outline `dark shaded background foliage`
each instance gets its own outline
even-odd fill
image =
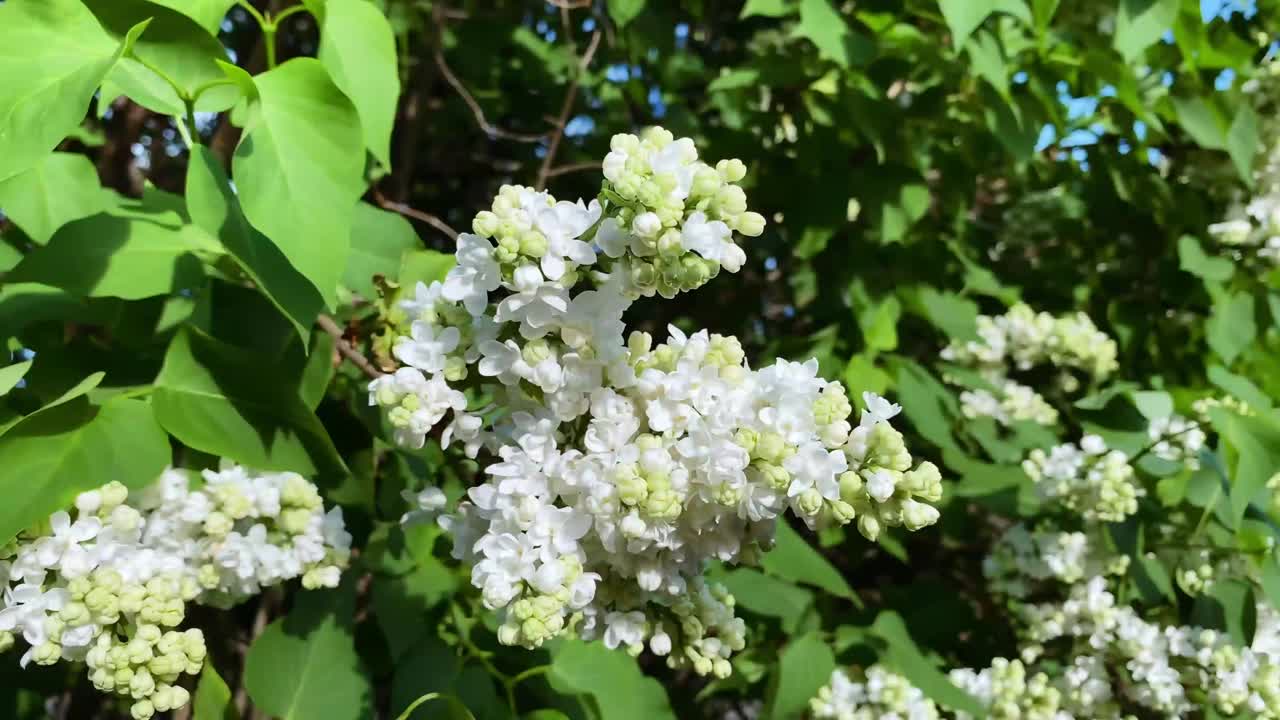
[[[1156,384],[1204,384],[1208,298],[1199,280],[1181,269],[1176,244],[1220,218],[1258,149],[1240,90],[1277,30],[1276,6],[1264,0],[1248,8],[1183,0],[1121,0],[1117,2],[870,0],[726,0],[554,2],[384,0],[397,37],[403,91],[392,146],[393,170],[378,177],[364,199],[410,218],[425,248],[450,251],[449,228],[464,230],[503,183],[544,184],[561,198],[593,193],[610,135],[657,123],[696,140],[704,158],[740,157],[747,163],[750,204],[771,220],[765,235],[747,244],[747,266],[675,301],[641,302],[628,317],[635,328],[661,332],[668,323],[740,336],[754,358],[818,356],[828,377],[843,377],[851,390],[887,391],[908,405],[932,387],[910,369],[934,364],[938,350],[979,312],[997,312],[1017,298],[1052,313],[1082,308],[1120,341],[1122,375]],[[429,478],[456,491],[475,466],[434,450],[403,454],[373,440],[381,429],[363,406],[361,375],[343,364],[317,412],[354,475],[329,488],[329,498],[344,503],[366,557],[358,567],[355,636],[382,717],[430,689],[455,691],[484,719],[509,713],[484,665],[491,662],[510,676],[546,663],[548,655],[497,648],[460,576],[437,562],[447,544],[393,530],[401,506],[397,490]],[[643,659],[644,671],[660,679],[676,717],[739,717],[762,700],[778,703],[778,658],[804,631],[867,624],[881,607],[903,614],[917,643],[957,664],[982,665],[994,654],[1010,655],[1011,634],[981,584],[980,560],[995,529],[986,509],[963,500],[950,503],[938,528],[872,545],[836,532],[810,538],[859,594],[858,603],[824,592],[762,584],[757,592],[800,606],[784,613],[738,592],[753,637],[731,680],[711,684]],[[161,303],[98,300],[50,314],[11,306],[0,318],[22,317],[21,347],[55,360],[35,365],[26,390],[33,396],[93,369],[107,369],[110,385],[145,383],[158,371],[170,334],[156,325]],[[181,194],[189,157],[169,119],[122,98],[88,119],[83,132],[60,148],[92,157],[104,185],[136,198],[150,185]],[[223,283],[194,289],[195,300],[218,295],[215,335],[260,350],[263,364],[288,365],[301,348],[281,345],[290,330],[243,322],[261,307]],[[289,594],[272,593],[229,616],[208,613],[196,618],[215,630],[212,663],[236,689],[243,651],[263,622],[293,605]],[[34,671],[3,678],[0,715],[35,718],[37,698],[58,694],[60,717],[106,717],[82,681],[68,694],[62,674]],[[266,63],[260,30],[242,9],[232,8],[219,35],[237,63],[255,73]],[[518,687],[519,708],[558,707],[576,718],[586,712],[562,681],[535,677]],[[319,30],[310,15],[298,12],[280,28],[280,59],[315,54]],[[225,163],[240,136],[230,113],[199,118],[199,135]],[[346,307],[339,318],[348,339],[365,350],[379,329],[372,304]],[[6,222],[2,238],[15,249],[27,243],[20,230]],[[912,446],[923,456],[947,442],[919,435]],[[827,633],[837,651],[852,646],[852,632]],[[257,0],[261,11],[281,12],[289,1]],[[629,695],[601,695],[599,705],[631,702]],[[1259,367],[1266,357],[1246,354],[1239,367]],[[598,46],[584,69],[580,61],[598,33]]]

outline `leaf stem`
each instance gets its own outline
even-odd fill
[[[287,8],[272,17],[272,22],[278,26],[280,22],[297,13],[307,10],[306,6],[300,3]]]
[[[170,86],[181,99],[185,100],[187,96],[182,87],[167,74],[158,67],[139,56],[132,49],[127,56],[158,76]]]
[[[247,0],[237,0],[237,4],[243,8],[264,30],[270,24],[260,11]]]
[[[202,84],[198,86],[192,91],[190,99],[193,104],[207,91],[216,87],[227,85],[235,85],[234,81],[227,79],[217,79]]]
[[[266,59],[268,70],[273,69],[277,66],[276,37],[276,28],[273,22],[263,26],[263,39],[266,50]]]

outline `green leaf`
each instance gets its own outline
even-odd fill
[[[1253,181],[1253,159],[1261,144],[1258,132],[1258,119],[1253,109],[1246,104],[1240,103],[1235,110],[1235,115],[1226,136],[1226,148],[1241,178],[1250,186]]]
[[[1218,108],[1203,97],[1184,97],[1174,96],[1172,99],[1178,122],[1197,144],[1208,149],[1225,149],[1226,145],[1227,125]]]
[[[952,46],[957,52],[964,46],[970,36],[992,13],[1001,12],[1010,14],[1030,25],[1032,21],[1030,11],[1022,0],[939,0],[939,5],[952,37]]]
[[[1230,412],[1215,410],[1210,413],[1215,428],[1230,445],[1237,457],[1232,468],[1229,496],[1231,515],[1235,524],[1239,523],[1249,505],[1264,489],[1268,481],[1280,466],[1280,427],[1275,422],[1263,417],[1243,417]]]
[[[1133,61],[1148,47],[1157,41],[1163,33],[1172,29],[1178,13],[1178,0],[1121,0],[1116,16],[1113,46],[1127,62]]]
[[[831,674],[836,668],[835,659],[831,649],[818,633],[809,633],[793,640],[784,647],[780,655],[768,713],[768,717],[777,720],[798,717],[808,707],[808,703],[821,687],[829,682]]]
[[[312,282],[328,306],[332,306],[345,267],[355,202],[363,191],[364,147],[358,114],[352,104],[330,80],[324,66],[314,59],[297,58],[253,78],[261,102],[233,158],[233,177],[246,218],[282,251],[296,269]]]
[[[949,391],[920,366],[910,362],[902,362],[899,368],[896,385],[900,402],[908,419],[921,435],[943,450],[960,451],[952,434],[950,417],[954,415],[957,408],[956,401]]]
[[[67,390],[60,395],[24,417],[21,416],[0,424],[0,435],[2,435],[19,422],[33,417],[75,399],[85,395],[96,388],[106,375],[100,371],[89,375]]]
[[[1230,279],[1234,275],[1235,265],[1230,259],[1207,255],[1196,237],[1185,235],[1180,238],[1178,243],[1179,265],[1181,269],[1206,280],[1222,282]]]
[[[868,391],[883,395],[893,380],[891,376],[875,364],[875,362],[865,354],[859,354],[851,357],[845,367],[842,377],[843,382],[850,397],[859,398],[864,391]]]
[[[125,96],[147,109],[157,113],[185,118],[185,102],[174,87],[168,81],[135,59],[124,57],[119,60],[102,82],[97,110],[99,117],[103,117],[112,107],[114,99]]]
[[[404,576],[390,577],[379,576],[373,586],[372,603],[375,618],[383,631],[393,658],[398,659],[420,642],[432,629],[419,621],[431,609],[448,597],[457,587],[457,579],[443,563],[431,556],[427,556],[414,571]]]
[[[966,48],[974,74],[984,79],[1003,97],[1009,97],[1009,78],[1004,54],[994,33],[984,31],[973,35],[974,42],[969,43]]]
[[[193,707],[192,720],[239,720],[239,715],[233,702],[231,690],[215,669],[211,661],[206,660],[192,703]]]
[[[794,0],[747,0],[739,17],[743,19],[753,16],[759,16],[775,18],[785,16],[795,12],[796,8]]]
[[[871,626],[871,632],[885,642],[887,647],[881,658],[899,672],[931,699],[947,708],[964,712],[977,717],[986,717],[985,713],[975,698],[955,686],[946,675],[924,656],[911,637],[901,616],[891,611],[882,611]]]
[[[7,542],[26,527],[71,504],[78,494],[113,481],[119,481],[131,488],[143,487],[154,481],[171,461],[169,442],[153,416],[148,403],[134,399],[117,399],[98,407],[90,405],[85,398],[79,396],[54,404],[21,420],[0,438],[0,489],[6,500],[0,507],[0,542]]]
[[[34,241],[39,244],[47,243],[56,230],[71,221],[93,215],[106,209],[110,203],[110,194],[99,185],[97,170],[86,155],[58,152],[49,155],[29,169],[0,182],[0,209]]]
[[[284,619],[273,622],[253,644],[245,659],[244,683],[249,695],[256,706],[273,717],[283,720],[363,720],[373,717],[373,696],[369,678],[362,669],[351,628],[355,603],[354,582],[348,580],[340,590],[305,592],[298,596],[294,608]]]
[[[874,54],[874,45],[867,36],[851,28],[830,0],[801,0],[800,11],[800,20],[793,30],[793,36],[807,38],[816,45],[820,57],[827,59],[846,69],[854,65],[862,65],[869,61]]]
[[[318,331],[313,334],[306,364],[303,369],[300,385],[300,395],[307,409],[314,411],[322,401],[336,372],[334,364],[336,339],[326,332]]]
[[[620,28],[624,27],[637,17],[643,12],[647,0],[608,0],[607,5],[609,14],[617,26]]]
[[[873,351],[890,351],[896,349],[898,345],[897,325],[901,315],[901,304],[895,295],[889,295],[880,302],[864,304],[858,310],[857,317],[867,349]]]
[[[0,396],[4,396],[17,385],[25,375],[32,365],[32,361],[26,361],[0,368]]]
[[[81,296],[140,299],[192,287],[202,280],[204,273],[199,254],[216,255],[221,250],[210,237],[198,228],[184,223],[175,214],[148,209],[140,211],[114,209],[73,222],[56,232],[47,245],[35,248],[8,276],[9,281],[44,283]]]
[[[401,267],[401,260],[407,251],[420,247],[421,242],[411,224],[400,214],[382,210],[362,201],[357,204],[352,224],[351,247],[343,277],[343,283],[348,289],[366,299],[377,298],[377,290],[372,278],[379,275],[395,280]]]
[[[707,85],[707,92],[731,90],[753,87],[758,84],[760,77],[760,70],[753,68],[738,68],[720,74]]]
[[[1254,314],[1254,297],[1244,290],[1232,293],[1221,293],[1215,298],[1212,312],[1206,323],[1206,336],[1211,349],[1228,364],[1241,354],[1257,337],[1257,330]]]
[[[345,476],[347,472],[323,425],[303,401],[300,390],[301,368],[263,362],[262,356],[223,343],[188,328],[174,336],[159,373],[153,398],[157,419],[170,433],[192,448],[265,470],[292,470],[306,475],[318,470],[324,475]]]
[[[474,715],[454,695],[462,672],[462,665],[456,653],[433,633],[417,645],[407,655],[396,658],[390,705],[398,720],[474,720]],[[430,696],[446,700],[444,704],[437,702],[418,704],[424,697]]]
[[[814,586],[835,595],[859,602],[854,591],[837,569],[819,552],[815,549],[785,521],[780,521],[777,527],[776,546],[762,557],[762,566],[766,571],[781,578]]]
[[[1173,399],[1167,392],[1157,391],[1138,391],[1131,394],[1134,405],[1148,421],[1171,416],[1174,411]]]
[[[977,304],[971,300],[949,292],[941,292],[929,286],[923,286],[918,297],[926,318],[936,327],[943,331],[950,340],[976,340],[976,319],[979,314]]]
[[[585,642],[574,639],[563,641],[554,651],[548,679],[552,687],[559,692],[591,695],[596,698],[600,720],[674,720],[676,716],[670,707],[665,690],[658,681],[643,674],[634,658],[620,650],[611,650],[598,642]]]
[[[236,0],[151,0],[156,4],[166,6],[184,14],[194,20],[202,27],[211,33],[217,33],[230,7],[236,4]]]
[[[186,197],[188,210],[194,223],[219,240],[244,271],[293,325],[301,338],[308,337],[310,327],[323,306],[323,300],[312,284],[295,269],[277,247],[248,223],[243,214],[221,165],[207,147],[198,145],[192,149],[187,174]]]
[[[112,91],[104,91],[105,100],[111,100],[119,90],[149,109],[166,114],[185,113],[185,105],[180,101],[174,109],[171,96],[157,97],[157,79],[167,86],[171,81],[184,96],[191,97],[194,91],[204,84],[223,79],[224,75],[216,61],[226,59],[226,50],[210,31],[191,18],[171,8],[144,0],[83,0],[109,34],[118,38],[124,38],[131,27],[149,20],[146,31],[132,46],[129,56],[139,61],[112,69],[107,79]],[[198,108],[202,110],[225,110],[235,98],[209,93]],[[165,77],[158,77],[156,72],[144,66],[159,69]],[[216,99],[222,101],[210,106],[208,102]]]
[[[125,42],[115,42],[79,0],[10,0],[0,5],[0,77],[5,77],[5,90],[0,95],[0,180],[5,180],[35,165],[82,122],[95,91],[114,63],[142,28],[136,28]]]
[[[397,281],[404,291],[411,293],[417,282],[429,284],[435,281],[443,281],[448,272],[456,263],[455,255],[432,250],[412,250],[405,252],[402,256]]]
[[[759,615],[778,618],[786,632],[793,632],[799,628],[802,621],[813,605],[813,593],[790,582],[773,577],[751,568],[739,568],[717,575],[714,580],[726,586],[735,597],[738,606]]]
[[[327,0],[319,56],[337,86],[350,98],[358,112],[366,146],[383,167],[391,168],[390,143],[400,92],[395,39],[391,26],[381,11],[367,0]]]

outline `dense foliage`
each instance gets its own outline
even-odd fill
[[[985,0],[593,0],[542,2],[371,0],[2,0],[0,13],[0,509],[0,716],[16,718],[584,718],[968,718],[1277,717],[1280,692],[1280,126],[1279,8],[1268,2]]]

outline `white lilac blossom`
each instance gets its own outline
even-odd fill
[[[968,418],[973,419],[990,416],[1002,425],[1010,425],[1016,422],[1027,421],[1042,425],[1052,425],[1057,422],[1058,412],[1040,395],[1028,386],[1010,380],[1006,380],[994,390],[979,389],[962,391],[960,395],[961,411]]]
[[[1033,450],[1022,464],[1023,469],[1034,482],[1042,497],[1061,503],[1063,507],[1077,513],[1087,521],[1118,522],[1137,511],[1137,500],[1146,493],[1138,482],[1126,454],[1118,450],[1109,450],[1102,438],[1096,435],[1085,435],[1078,445],[1070,443],[1055,446],[1047,453],[1039,449]]]
[[[203,487],[192,490],[187,472],[167,469],[156,483],[133,495],[118,481],[76,497],[74,522],[67,511],[54,512],[46,527],[26,531],[0,550],[0,652],[20,637],[28,647],[19,663],[49,665],[62,661],[84,662],[95,689],[130,699],[132,717],[141,720],[185,706],[190,698],[179,678],[200,674],[206,652],[203,634],[197,629],[182,629],[188,602],[227,606],[272,585],[300,576],[305,587],[335,586],[351,546],[338,509],[326,514],[315,486],[294,473],[255,474],[230,464],[217,472],[205,470]]]
[[[664,344],[643,333],[626,334],[623,312],[639,297],[694,290],[721,271],[738,271],[745,257],[733,234],[759,235],[764,218],[746,209],[743,163],[725,160],[713,167],[698,160],[693,143],[656,128],[641,137],[618,135],[604,164],[605,183],[597,200],[569,203],[531,189],[507,185],[458,241],[457,264],[442,283],[419,285],[393,318],[392,352],[405,366],[369,384],[370,404],[382,407],[398,443],[417,448],[435,431],[445,447],[458,442],[470,458],[487,449],[486,479],[439,521],[453,536],[455,556],[472,564],[472,582],[500,619],[499,640],[532,648],[566,632],[638,653],[646,646],[674,666],[723,677],[730,672],[729,657],[746,642],[731,594],[702,576],[709,562],[750,563],[771,546],[776,521],[789,509],[812,528],[852,523],[872,541],[887,527],[921,528],[937,521],[941,476],[932,463],[915,464],[890,422],[902,408],[868,392],[856,427],[849,421],[854,410],[843,385],[818,378],[816,362],[781,361],[752,370],[737,338],[671,328]],[[420,522],[439,512],[443,497],[430,489],[410,496],[406,522]],[[466,390],[488,407],[472,408]]]
[[[1199,453],[1204,447],[1207,435],[1198,423],[1178,414],[1156,418],[1148,425],[1148,436],[1152,443],[1151,450],[1153,455],[1167,461],[1182,464],[1193,470],[1199,468]]]
[[[1093,530],[1089,533],[1080,531],[1070,532],[1059,530],[1049,523],[1030,528],[1026,524],[1019,523],[1010,527],[1000,538],[984,561],[983,570],[990,589],[997,594],[1014,598],[1024,598],[1043,589],[1049,584],[1072,585],[1099,574],[1123,576],[1128,566],[1128,556],[1113,554],[1107,551],[1104,540]]]
[[[859,680],[852,679],[846,671],[839,669],[833,671],[829,681],[810,702],[811,717],[817,720],[937,720],[941,717],[937,705],[904,677],[879,665],[871,665]]]
[[[1110,674],[1118,673],[1121,667],[1131,680],[1123,684],[1127,699],[1158,714],[1178,718],[1194,711],[1192,696],[1203,693],[1222,714],[1231,715],[1244,710],[1259,718],[1280,717],[1280,656],[1276,655],[1274,611],[1262,602],[1258,606],[1259,618],[1265,618],[1264,632],[1255,634],[1254,642],[1248,647],[1235,646],[1224,632],[1189,626],[1164,625],[1141,618],[1132,607],[1118,604],[1103,578],[1097,577],[1073,587],[1066,601],[1024,607],[1028,638],[1039,645],[1066,639],[1105,658]]]
[[[223,607],[232,606],[270,586],[298,578],[306,588],[336,587],[350,557],[351,535],[346,532],[341,507],[326,511],[316,486],[295,472],[257,473],[230,463],[217,471],[202,471],[203,486],[193,490],[188,472],[170,469],[157,482],[140,493],[134,505],[146,515],[141,543],[170,562],[180,562],[183,578],[193,580],[200,589],[199,603]]]
[[[974,388],[961,394],[962,411],[969,418],[992,417],[1005,426],[1020,421],[1028,421],[1050,426],[1057,421],[1057,411],[1035,390],[1010,378],[1010,375],[1046,365],[1059,369],[1058,386],[1066,393],[1076,392],[1080,382],[1072,370],[1095,382],[1104,379],[1117,369],[1117,348],[1115,342],[1097,328],[1087,314],[1077,313],[1057,317],[1045,312],[1037,312],[1020,302],[999,317],[982,315],[977,317],[976,340],[951,342],[940,354],[943,359],[976,371],[990,388]]]

